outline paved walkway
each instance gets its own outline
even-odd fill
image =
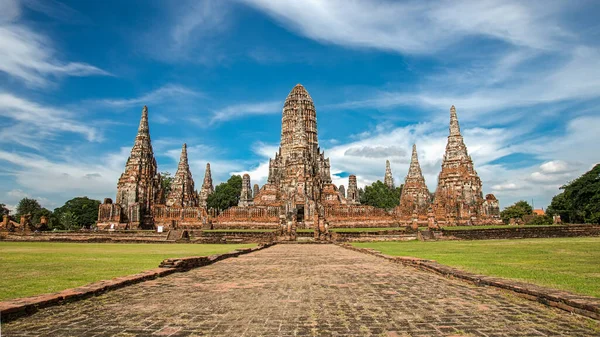
[[[205,336],[459,336],[587,336],[600,335],[600,326],[598,322],[512,296],[492,288],[478,287],[386,261],[376,257],[348,250],[332,245],[278,245],[258,252],[222,261],[209,266],[116,290],[98,297],[42,310],[34,315],[14,321],[2,327],[3,336]]]

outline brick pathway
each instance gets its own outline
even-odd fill
[[[34,315],[3,325],[2,336],[209,336],[480,336],[587,336],[600,335],[600,324],[595,321],[515,297],[491,288],[478,287],[389,262],[379,258],[330,245],[279,245],[237,258],[228,259],[209,266],[120,289],[98,297],[42,310]]]

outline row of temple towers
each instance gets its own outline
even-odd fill
[[[318,145],[316,110],[312,99],[304,87],[298,83],[291,91],[285,101],[282,116],[281,143],[278,151],[269,162],[269,173],[266,185],[250,187],[250,176],[244,174],[242,191],[239,203],[240,207],[258,207],[277,206],[300,216],[310,216],[324,207],[359,206],[359,196],[355,175],[350,176],[347,191],[343,186],[337,187],[331,181],[330,162]],[[499,208],[497,200],[491,194],[483,198],[481,181],[476,172],[463,140],[454,106],[450,110],[450,123],[448,140],[436,191],[432,199],[424,180],[418,160],[416,146],[413,146],[411,164],[403,186],[400,206],[393,212],[402,218],[411,217],[429,217],[433,214],[437,220],[451,224],[475,223],[498,217]],[[165,205],[169,207],[193,207],[206,208],[207,197],[214,191],[210,168],[210,163],[206,165],[205,177],[200,191],[195,190],[193,177],[188,164],[187,145],[183,144],[179,165],[169,190],[166,191],[156,163],[151,143],[148,122],[148,109],[144,106],[136,138],[124,171],[118,182],[116,203],[119,207],[121,221],[152,225],[152,206]],[[386,162],[385,184],[393,188],[393,180],[390,165]],[[102,216],[113,217],[116,207],[100,207],[111,214]]]
[[[121,206],[123,222],[138,222],[142,224],[152,224],[151,211],[152,206],[160,204],[172,207],[206,207],[208,196],[214,192],[210,164],[206,163],[206,169],[203,183],[200,191],[195,190],[194,182],[189,165],[187,151],[187,145],[183,143],[178,168],[168,191],[158,170],[151,143],[148,119],[148,108],[144,105],[142,114],[134,144],[125,166],[125,170],[121,175],[117,184],[117,194],[116,203]]]

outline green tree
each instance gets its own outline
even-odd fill
[[[505,208],[500,214],[501,219],[507,224],[511,218],[518,219],[523,219],[524,216],[533,214],[533,209],[530,204],[525,201],[521,200],[512,205]]]
[[[52,225],[53,215],[52,211],[42,207],[36,199],[28,198],[22,198],[19,202],[16,208],[16,213],[14,216],[14,221],[20,222],[21,216],[29,214],[31,215],[31,223],[35,225],[39,225],[41,216],[47,216],[49,223],[49,228]]]
[[[170,172],[166,171],[160,173],[161,177],[161,186],[163,190],[165,197],[171,191],[171,187],[174,179]]]
[[[67,201],[64,205],[54,210],[55,219],[57,220],[57,227],[64,229],[78,229],[83,226],[88,228],[94,224],[97,220],[99,206],[102,202],[83,196],[85,197],[77,197]]]
[[[10,214],[10,210],[7,208],[5,204],[1,203],[0,204],[0,220],[2,219],[4,215],[8,215],[7,216]]]
[[[368,205],[389,210],[390,210],[399,205],[402,186],[394,188],[390,188],[382,182],[378,180],[369,186],[365,186],[364,192],[361,196],[361,204]]]
[[[596,164],[592,169],[573,181],[561,187],[562,193],[555,196],[547,210],[548,215],[560,215],[562,221],[572,223],[600,223],[600,164]]]
[[[217,185],[214,192],[210,195],[207,200],[207,206],[209,209],[212,208],[221,211],[238,204],[242,188],[242,177],[238,175],[232,175],[227,182]]]

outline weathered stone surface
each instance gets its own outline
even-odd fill
[[[206,208],[207,206],[207,202],[208,196],[212,194],[214,192],[214,188],[212,178],[211,172],[210,163],[206,164],[205,174],[202,186],[199,195],[199,206],[202,207]]]
[[[174,177],[169,194],[166,200],[166,205],[170,207],[198,207],[198,196],[195,190],[194,181],[189,166],[187,154],[187,146],[184,142],[182,149],[177,171]]]
[[[347,194],[346,198],[349,205],[356,205],[360,204],[360,198],[358,189],[357,184],[356,176],[354,175],[350,175],[349,177]]]
[[[487,217],[483,210],[483,202],[482,183],[474,168],[473,162],[467,151],[460,129],[455,107],[453,105],[450,110],[450,123],[448,141],[442,164],[442,169],[439,175],[433,206],[436,221],[449,225],[467,225],[499,221]]]
[[[414,215],[421,220],[426,220],[427,218],[428,210],[431,204],[431,200],[429,191],[422,173],[418,159],[416,144],[413,144],[411,161],[407,175],[403,186],[400,200],[400,204],[395,210],[399,217],[405,221],[410,220]]]
[[[130,223],[132,227],[142,226],[147,227],[152,225],[152,220],[151,207],[156,203],[162,202],[163,194],[161,190],[161,178],[158,170],[151,143],[148,121],[148,108],[144,106],[137,134],[135,138],[134,145],[126,164],[125,170],[118,181],[117,190],[116,203],[121,209],[119,222]]]
[[[270,248],[235,258],[223,260],[205,267],[136,284],[84,300],[41,310],[33,315],[2,325],[3,336],[37,336],[151,335],[194,336],[199,335],[222,336],[448,336],[597,336],[600,328],[598,322],[511,295],[492,287],[482,287],[416,269],[373,256],[330,245],[278,245]]]
[[[260,190],[260,188],[258,184],[254,184],[253,187],[253,196],[259,195],[258,194]]]
[[[346,193],[344,185],[340,185],[339,188],[339,192],[341,196],[341,197],[346,198]]]
[[[386,169],[384,179],[384,183],[388,188],[393,189],[394,187],[394,183],[391,168],[389,160],[386,160]]]
[[[250,176],[248,174],[244,174],[242,178],[242,188],[239,201],[238,206],[242,207],[254,205],[253,204],[252,192]]]

